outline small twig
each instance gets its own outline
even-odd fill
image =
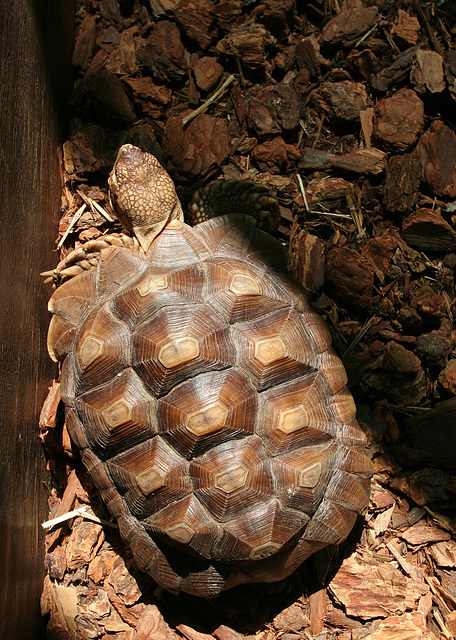
[[[237,51],[236,50],[234,54],[241,84],[244,89],[246,83],[242,68],[241,61],[239,55]]]
[[[354,48],[356,48],[366,39],[374,32],[378,25],[376,24],[370,29],[358,40],[354,46]]]
[[[297,179],[300,190],[303,197],[304,205],[307,213],[310,213],[310,210],[308,204],[304,185],[301,177],[298,173],[297,175]]]
[[[77,222],[81,217],[87,207],[85,202],[76,212],[73,217],[67,229],[60,240],[57,246],[57,250],[60,250],[63,244],[70,233]]]
[[[400,54],[400,50],[399,48],[394,41],[391,36],[388,32],[386,28],[382,29],[384,36],[387,40],[392,50],[398,55]]]
[[[411,3],[418,15],[421,21],[424,26],[431,45],[434,50],[438,53],[443,56],[445,52],[432,29],[430,24],[422,8],[417,0],[411,0]]]
[[[101,519],[87,511],[87,506],[83,506],[79,508],[66,513],[61,516],[51,519],[42,523],[42,527],[45,529],[50,529],[55,526],[62,523],[75,517],[81,516],[84,518],[103,525],[109,526],[113,528],[118,528],[118,524]]]
[[[106,210],[93,199],[88,196],[82,191],[80,189],[76,189],[78,194],[85,203],[93,209],[96,209],[106,220],[110,222],[114,222],[114,220]]]
[[[418,576],[417,575],[417,568],[412,565],[406,560],[401,555],[391,544],[390,542],[386,542],[386,546],[390,552],[394,557],[405,573],[411,577],[416,580]]]
[[[235,79],[235,75],[230,75],[227,79],[216,92],[201,105],[195,110],[187,116],[182,120],[184,126],[194,118],[204,111],[211,104],[216,101],[219,97]]]
[[[323,115],[320,120],[318,126],[315,139],[314,140],[311,146],[311,148],[314,148],[316,145],[319,139],[324,121],[325,120],[325,116]]]
[[[433,613],[434,617],[440,628],[443,634],[447,640],[451,640],[455,638],[454,637],[450,632],[446,626],[442,617],[439,611],[436,609]]]
[[[389,403],[388,402],[387,406],[392,409],[408,414],[408,415],[413,414],[418,414],[424,412],[430,411],[432,409],[429,407],[420,407],[408,405],[400,405]]]
[[[324,212],[320,211],[310,210],[310,213],[316,215],[321,216],[325,216],[337,218],[341,218],[349,220],[353,220],[352,216],[344,214],[341,214],[329,212]]]
[[[295,146],[299,150],[301,146],[304,138],[304,134],[308,132],[305,125],[303,121],[301,120],[300,119],[299,125],[300,127],[298,135],[298,139]]]
[[[347,189],[345,195],[347,203],[349,209],[353,220],[357,229],[358,235],[364,235],[365,233],[362,224],[363,220],[362,219],[362,215],[356,207],[350,194]]]
[[[96,210],[108,221],[110,222],[114,222],[115,220],[104,208],[99,205],[99,203],[94,200],[92,200],[93,205]]]
[[[376,318],[377,317],[373,316],[367,320],[357,335],[349,345],[342,355],[342,358],[344,358],[351,354],[359,343],[367,333],[370,329]]]

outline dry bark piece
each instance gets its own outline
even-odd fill
[[[370,107],[371,103],[363,84],[354,82],[347,80],[336,82],[326,82],[312,92],[310,98],[311,104],[319,111],[324,113],[329,119],[334,120],[351,121],[359,118],[360,112]]]
[[[398,535],[405,540],[411,545],[419,546],[420,545],[451,540],[451,534],[442,530],[435,526],[431,526],[421,522],[419,522]]]
[[[376,273],[382,283],[388,271],[393,254],[397,247],[397,240],[389,235],[384,235],[371,238],[361,247],[361,254],[375,265]]]
[[[116,556],[110,576],[106,579],[103,586],[111,603],[123,621],[135,628],[147,605],[137,601],[141,598],[141,593],[135,580],[126,567],[125,563],[121,557],[117,555]]]
[[[292,257],[291,272],[296,279],[305,289],[314,293],[318,292],[323,285],[325,272],[324,255],[324,246],[320,239],[316,236],[308,233],[303,229],[293,236],[290,245],[290,253]]]
[[[182,31],[192,40],[198,43],[198,44],[204,51],[218,34],[218,30],[216,17],[213,11],[213,4],[205,0],[181,0],[174,9],[174,14],[177,22]]]
[[[45,559],[45,567],[48,574],[51,579],[55,580],[62,581],[64,577],[67,567],[67,563],[65,551],[63,550],[61,546],[57,546],[56,548],[46,554]]]
[[[412,298],[410,302],[411,306],[415,308],[424,320],[435,324],[438,323],[445,313],[445,299],[434,291],[430,286],[423,285],[419,290]]]
[[[88,13],[82,21],[79,27],[75,40],[72,62],[75,67],[79,68],[83,71],[87,70],[94,54],[96,42],[96,17]]]
[[[146,39],[138,41],[137,52],[138,57],[141,62],[153,75],[155,79],[161,82],[175,82],[179,84],[187,77],[185,54],[185,50],[178,27],[172,22],[167,20],[162,20],[155,25],[153,31]]]
[[[68,569],[73,570],[86,566],[95,556],[98,549],[104,541],[104,535],[102,526],[90,521],[78,519],[73,527],[66,549],[66,556]]]
[[[347,43],[359,37],[369,29],[375,23],[378,13],[377,7],[355,7],[347,9],[343,9],[325,25],[321,37],[322,43],[329,44],[336,44],[343,41]]]
[[[269,171],[273,173],[285,173],[300,159],[300,153],[294,145],[286,144],[282,137],[277,137],[272,140],[269,140],[255,147],[252,154],[254,159],[261,171]]]
[[[212,635],[218,640],[244,640],[244,636],[231,628],[225,625],[221,625],[212,631]]]
[[[102,627],[104,627],[105,619],[110,615],[112,607],[107,594],[102,588],[97,591],[91,589],[90,596],[84,599],[85,601],[78,603],[78,615],[77,619],[78,629],[81,632],[85,631],[85,634],[89,637],[97,637],[100,633]],[[87,632],[93,629],[98,630],[98,635],[93,635]],[[123,623],[123,629],[127,630],[128,626]]]
[[[233,56],[237,54],[242,61],[243,68],[261,70],[265,70],[270,66],[266,59],[266,52],[271,46],[275,44],[275,39],[265,27],[256,23],[252,20],[247,20],[245,23],[232,29],[228,35],[217,43],[216,48],[219,53],[228,56]]]
[[[152,15],[156,18],[162,18],[167,15],[172,14],[173,11],[179,3],[180,0],[149,0],[149,4],[152,12]]]
[[[415,503],[421,506],[426,505],[435,501],[444,501],[448,499],[448,493],[447,488],[449,480],[448,473],[439,469],[426,468],[413,472],[405,472],[392,479],[390,483],[391,488],[398,490],[410,497]],[[408,463],[408,467],[415,462],[421,464],[433,464],[432,456],[429,457],[427,453],[418,461],[414,461],[412,455]],[[402,461],[407,453],[403,446],[400,450],[400,456],[398,459]]]
[[[51,514],[53,518],[61,516],[72,510],[77,497],[83,496],[84,490],[74,469],[68,476],[67,483],[63,496],[56,510]],[[46,549],[52,548],[54,544],[60,536],[61,532],[61,528],[57,528],[46,534],[45,539]],[[89,501],[86,493],[87,501]]]
[[[371,141],[372,137],[373,129],[373,119],[374,111],[373,106],[369,108],[360,112],[360,119],[361,125],[365,146],[367,150],[371,149],[372,145]]]
[[[448,363],[443,371],[439,375],[438,382],[441,388],[449,395],[456,396],[456,359],[451,359]]]
[[[324,616],[324,620],[325,626],[329,626],[334,629],[336,628],[342,630],[338,632],[338,637],[344,640],[352,640],[353,637],[351,631],[352,630],[359,628],[363,626],[362,622],[353,618],[348,617],[342,609],[337,606],[334,606],[328,598],[327,609]],[[344,635],[343,629],[349,630],[348,635]]]
[[[363,640],[384,640],[388,639],[401,640],[433,640],[432,636],[426,632],[426,617],[423,613],[416,611],[411,612],[407,612],[397,616],[390,616],[379,622],[374,631],[363,637]]]
[[[324,150],[315,149],[311,147],[302,147],[302,153],[301,158],[299,164],[300,168],[307,169],[317,169],[324,168],[328,166],[330,161],[336,157],[334,153]]]
[[[248,109],[247,116],[249,123],[256,131],[257,135],[281,134],[283,130],[288,131],[294,130],[298,126],[300,117],[300,101],[297,92],[290,86],[282,85],[270,85],[262,87],[254,92],[248,100]]]
[[[101,548],[93,559],[89,562],[87,573],[88,577],[96,584],[102,583],[111,573],[114,562],[117,556],[113,550],[108,548],[107,549]]]
[[[307,198],[309,206],[312,205],[312,209],[318,204],[324,205],[332,210],[346,207],[347,199],[347,195],[353,198],[353,184],[339,177],[329,177],[327,178],[315,178],[310,181],[306,187]]]
[[[84,83],[84,93],[93,104],[98,113],[111,122],[118,124],[130,124],[136,119],[136,115],[132,105],[126,93],[123,85],[117,76],[107,71],[103,70],[99,72],[92,74],[85,78]]]
[[[274,627],[279,631],[298,632],[309,626],[310,622],[308,617],[305,614],[301,606],[293,604],[280,612],[273,620]]]
[[[456,133],[440,120],[434,120],[427,131],[422,134],[417,147],[422,166],[422,178],[428,185],[436,196],[452,198],[456,197]]]
[[[348,615],[366,620],[379,617],[384,618],[392,614],[403,614],[406,610],[413,609],[421,596],[429,591],[429,587],[424,583],[420,583],[407,577],[391,563],[379,563],[355,553],[345,560],[341,567],[329,585],[329,589],[338,601],[343,604]],[[384,585],[388,583],[388,590]]]
[[[326,592],[326,589],[320,589],[310,594],[308,601],[309,615],[309,632],[314,636],[320,633],[323,629],[323,623],[326,606],[328,599]]]
[[[139,70],[136,61],[136,55],[135,44],[132,32],[128,31],[122,32],[120,42],[118,48],[110,56],[105,66],[106,70],[117,75],[135,75]]]
[[[109,53],[101,49],[96,52],[86,72],[86,75],[91,75],[89,74],[97,73],[103,69],[109,57]]]
[[[416,203],[418,196],[418,192],[420,180],[421,166],[417,155],[414,151],[407,154],[391,156],[389,158],[387,166],[383,192],[383,202],[388,212],[395,213],[408,213]]]
[[[109,146],[105,129],[98,125],[90,124],[85,127],[74,134],[71,139],[65,146],[65,164],[67,167],[71,164],[73,171],[79,174],[107,170],[112,164],[114,154],[112,152],[112,158],[108,156],[107,146]]]
[[[344,155],[337,156],[330,160],[327,166],[330,167],[359,174],[378,175],[385,171],[387,164],[387,154],[380,150],[373,148],[367,149],[355,149]]]
[[[456,92],[456,51],[452,50],[448,50],[444,58],[444,64],[445,78],[451,95],[454,99]]]
[[[52,385],[49,389],[48,394],[43,404],[40,414],[39,422],[40,436],[41,440],[44,442],[48,431],[54,429],[56,425],[56,418],[57,410],[60,400],[60,384],[53,380]]]
[[[358,174],[378,175],[386,170],[387,154],[384,152],[374,148],[358,149],[354,149],[346,154],[337,156],[328,151],[319,150],[308,147],[304,147],[299,165],[305,169],[311,169],[334,168]]]
[[[392,494],[388,491],[383,488],[373,492],[371,500],[376,509],[383,509],[388,508],[396,504],[395,500]]]
[[[165,134],[163,142],[163,154],[168,160],[170,169],[177,175],[188,175],[199,176],[204,175],[217,166],[229,155],[229,147],[230,139],[225,119],[215,118],[206,114],[201,114],[195,118],[184,128],[182,121],[183,116],[188,114],[185,112],[179,112],[175,115],[171,115],[165,123]]]
[[[321,77],[320,63],[319,62],[316,49],[316,44],[312,38],[304,38],[297,43],[295,50],[295,54],[297,66],[301,70],[307,70],[310,78],[316,77],[317,78]]]
[[[412,63],[412,57],[417,47],[411,47],[398,56],[390,66],[377,73],[370,81],[372,88],[376,91],[383,93],[387,91],[393,86],[397,86],[401,84],[407,79]]]
[[[413,64],[410,76],[410,80],[414,86],[416,91],[421,94],[428,92],[432,94],[437,93],[441,93],[445,88],[445,83],[443,65],[443,57],[436,52],[419,49],[412,56]]]
[[[121,17],[120,7],[119,0],[101,0],[100,5],[100,12],[102,17],[106,20],[110,22],[116,22],[120,21]]]
[[[399,152],[406,151],[416,140],[424,124],[424,104],[414,91],[406,88],[399,91],[392,96],[379,101],[374,107],[374,116],[373,135],[380,147],[388,151]]]
[[[121,43],[121,35],[117,29],[111,24],[103,33],[103,37],[101,42],[104,44],[113,44],[117,46]]]
[[[392,30],[392,34],[400,47],[404,48],[416,45],[418,41],[420,25],[416,16],[412,16],[401,8],[399,8],[397,14]]]
[[[435,330],[430,333],[424,333],[417,337],[416,346],[417,344],[417,352],[424,366],[433,370],[438,369],[439,371],[445,367],[448,359],[448,355],[452,348],[452,344],[448,336],[443,332],[439,330]]]
[[[266,0],[256,8],[253,14],[256,20],[264,25],[268,30],[279,42],[284,43],[289,39],[290,33],[290,29],[293,25],[296,9],[293,0],[287,0],[278,2],[277,0]]]
[[[388,397],[396,404],[403,406],[418,404],[426,394],[426,384],[425,375],[419,359],[402,345],[391,341],[381,347],[378,355],[365,354],[366,362],[360,363],[363,371],[363,377],[362,384],[367,386],[370,392],[374,391],[378,394]]]
[[[374,278],[374,271],[372,263],[364,258],[356,251],[347,247],[331,247],[327,253],[326,258],[326,281],[328,290],[337,302],[345,307],[359,309],[369,309],[372,301]]]
[[[134,640],[148,640],[152,638],[155,640],[178,640],[178,636],[172,631],[163,618],[158,608],[154,605],[147,605],[144,610],[139,619],[135,631]]]
[[[126,77],[121,80],[130,88],[132,95],[132,99],[138,111],[153,118],[156,118],[163,114],[166,106],[171,102],[172,90],[162,85],[156,85],[150,77],[130,78]]]
[[[46,613],[50,613],[52,623],[47,625],[48,633],[54,632],[56,638],[72,640],[76,636],[77,626],[75,621],[78,614],[78,592],[76,588],[72,586],[64,586],[52,583],[48,577],[45,578],[45,591],[47,603],[42,599],[42,607]]]
[[[215,87],[221,78],[224,70],[222,66],[217,62],[215,58],[209,56],[205,56],[198,59],[193,66],[193,70],[198,88],[206,92],[210,91],[215,88]]]
[[[452,540],[446,540],[448,541],[432,544],[429,548],[429,552],[438,566],[456,569],[456,541]]]
[[[379,65],[378,60],[373,51],[369,49],[365,49],[364,51],[353,51],[348,54],[343,67],[350,71],[351,75],[360,76],[366,81],[368,81],[373,78],[374,74],[378,71]]]
[[[440,214],[433,210],[425,208],[420,208],[405,219],[402,226],[403,237],[410,246],[422,251],[450,251],[456,249],[456,232],[451,225],[446,222]]]
[[[435,408],[422,414],[408,418],[402,423],[408,440],[413,448],[428,455],[429,461],[433,460],[442,468],[453,470],[456,469],[456,398],[452,398],[438,404]]]

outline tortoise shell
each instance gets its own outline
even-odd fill
[[[286,256],[280,243],[257,228],[251,218],[239,215],[217,217],[192,228],[174,219],[143,254],[116,246],[104,252],[96,269],[77,276],[59,287],[50,300],[51,321],[48,340],[50,354],[61,362],[61,395],[65,404],[67,428],[108,509],[117,520],[122,537],[130,547],[137,565],[165,589],[210,597],[241,583],[282,580],[317,549],[345,540],[359,514],[367,507],[372,465],[364,450],[365,438],[355,419],[355,407],[342,363],[334,353],[327,328],[309,304],[303,290],[286,275]]]

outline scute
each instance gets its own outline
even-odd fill
[[[316,355],[312,344],[308,341],[299,316],[294,310],[287,308],[273,313],[261,319],[244,323],[238,323],[234,329],[234,333],[239,343],[239,353],[242,366],[252,379],[255,386],[260,391],[306,374],[316,369]]]
[[[114,314],[132,330],[139,325],[148,320],[155,314],[166,306],[175,306],[197,302],[203,303],[202,290],[204,281],[203,270],[195,264],[189,267],[179,268],[172,271],[167,267],[159,267],[149,266],[141,275],[134,285],[125,289],[113,298],[110,305]]]
[[[130,364],[131,358],[131,351],[130,336],[126,327],[112,316],[105,308],[101,307],[90,314],[78,334],[77,343],[74,350],[75,355],[76,393],[78,394],[108,382]]]
[[[165,307],[149,320],[137,327],[133,334],[133,365],[156,396],[162,396],[178,383],[203,372],[214,369],[222,369],[234,364],[236,355],[229,329],[220,317],[207,305],[194,304],[190,306]]]
[[[183,456],[188,459],[200,455],[215,444],[253,433],[256,415],[257,397],[254,389],[246,377],[234,369],[224,371],[202,374],[176,387],[166,396],[158,401],[158,412],[159,428],[163,438]]]
[[[308,302],[301,288],[286,275],[286,253],[278,241],[256,229],[252,218],[236,215],[212,219],[192,229],[176,219],[155,239],[146,255],[117,247],[104,253],[96,270],[75,278],[55,292],[49,306],[54,315],[48,337],[50,354],[61,361],[61,393],[66,406],[68,430],[109,510],[118,519],[120,534],[131,549],[139,567],[172,592],[184,591],[209,598],[245,582],[281,580],[320,547],[344,540],[367,504],[372,466],[365,452],[366,438],[356,421],[354,401],[346,387],[346,371],[331,347],[329,332]]]
[[[218,522],[225,523],[237,519],[260,503],[270,501],[274,493],[274,484],[269,461],[260,438],[255,435],[241,440],[236,440],[213,447],[202,456],[192,461],[190,465],[190,472],[193,478],[195,495],[202,503]]]
[[[111,458],[106,465],[119,491],[133,514],[141,520],[162,509],[167,505],[188,495],[192,492],[193,486],[188,473],[188,463],[175,453],[161,438],[157,436],[131,448],[127,451]]]
[[[137,374],[130,368],[126,368],[107,383],[77,397],[75,405],[83,425],[86,438],[91,447],[104,459],[108,458],[117,453],[153,436],[157,431],[155,412],[156,400],[148,393]]]

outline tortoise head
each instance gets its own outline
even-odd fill
[[[171,177],[152,154],[147,153],[132,145],[126,144],[120,148],[115,163],[108,180],[111,200],[120,221],[124,226],[135,234],[143,250],[147,251],[153,241],[171,220],[176,219],[183,220],[183,212]]]

